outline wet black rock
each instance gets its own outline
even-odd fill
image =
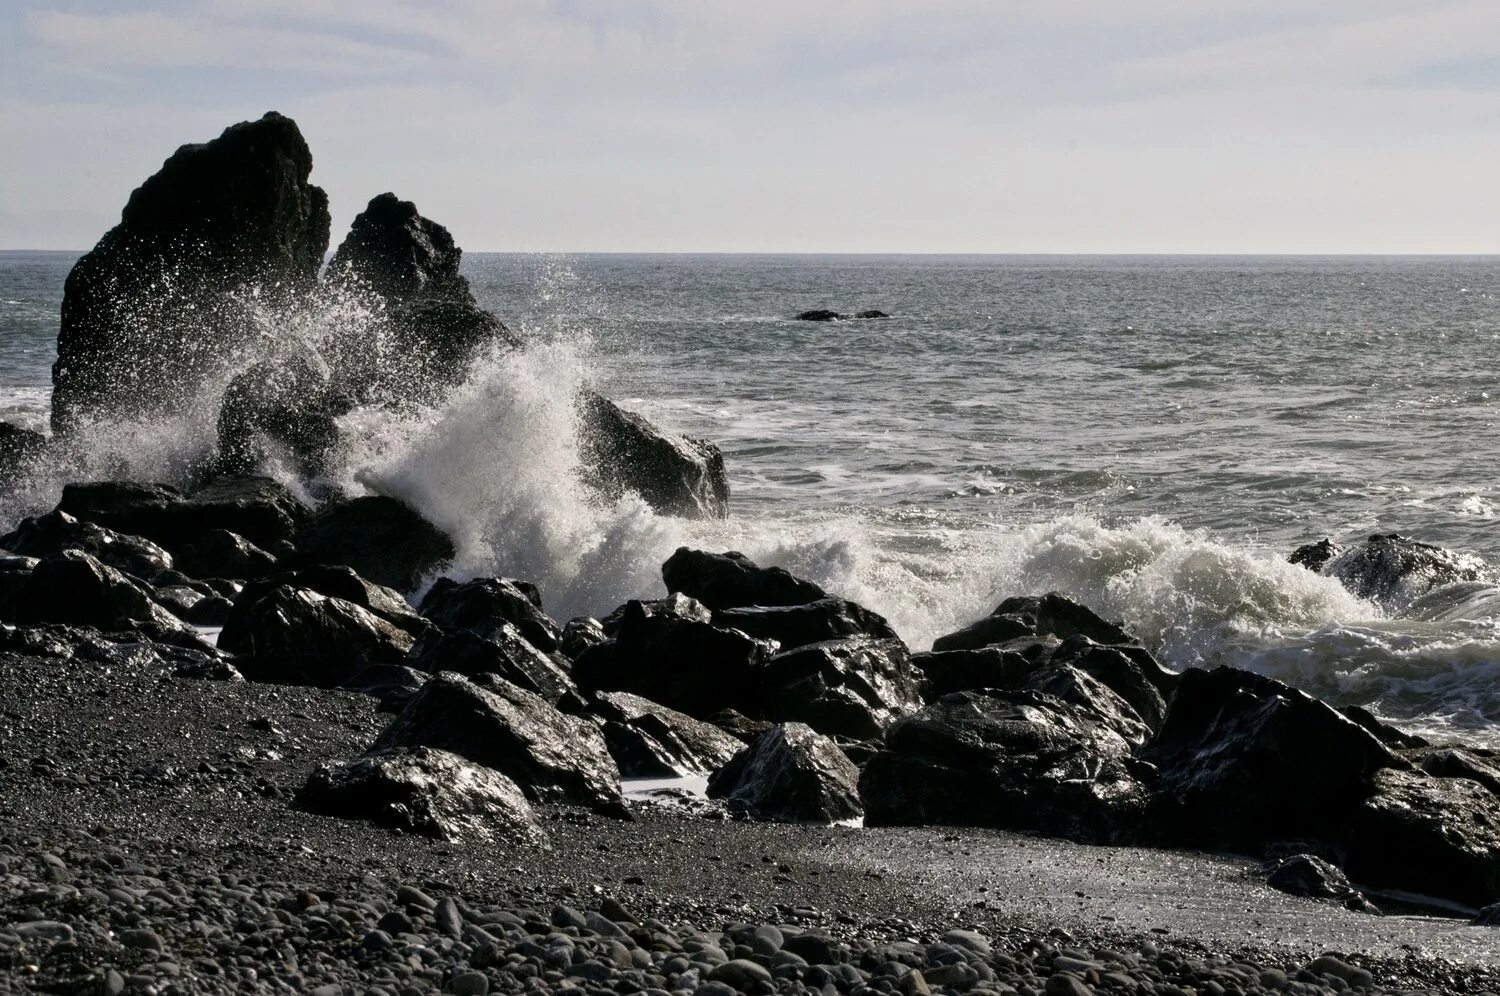
[[[1378,771],[1370,796],[1343,816],[1348,832],[1345,868],[1350,877],[1366,886],[1398,890],[1442,898],[1478,909],[1500,900],[1500,797],[1481,783],[1465,778],[1444,778],[1400,770]]]
[[[1212,670],[1191,669],[1182,675],[1164,723],[1140,756],[1159,767],[1160,777],[1154,819],[1164,838],[1202,847],[1224,846],[1252,848],[1277,839],[1340,839],[1347,831],[1350,816],[1372,792],[1377,771],[1406,765],[1368,731],[1319,700],[1272,679],[1223,666]]]
[[[707,717],[707,721],[745,744],[753,743],[759,736],[775,725],[768,721],[751,718],[734,709],[723,709]]]
[[[175,561],[178,569],[191,576],[201,578],[219,577],[247,580],[260,578],[275,571],[279,565],[278,558],[245,538],[226,529],[209,529],[194,538],[190,544],[180,548]]]
[[[68,550],[40,560],[29,572],[6,572],[0,579],[0,620],[27,625],[49,623],[91,627],[106,631],[126,630],[186,632],[186,626],[153,599],[149,586],[79,550]]]
[[[1500,927],[1500,902],[1495,902],[1481,909],[1471,920],[1471,925],[1480,926]]]
[[[330,504],[321,509],[301,531],[296,544],[301,563],[348,566],[376,583],[404,591],[414,590],[426,576],[433,574],[452,561],[456,551],[448,536],[404,503],[386,496],[368,495]]]
[[[92,417],[141,416],[180,412],[202,382],[228,364],[256,326],[245,319],[247,309],[281,300],[314,287],[328,244],[330,220],[325,192],[307,182],[313,158],[294,121],[273,112],[258,120],[230,126],[215,141],[181,147],[130,196],[120,223],[72,267],[65,286],[51,416],[55,432],[67,433]]]
[[[539,650],[549,652],[559,648],[562,635],[557,623],[543,611],[538,589],[530,583],[504,578],[480,578],[460,583],[448,578],[439,578],[419,603],[419,612],[444,631],[470,630],[483,636],[501,623],[510,623],[531,644]]]
[[[248,653],[251,649],[244,623],[256,602],[279,587],[305,589],[358,606],[413,637],[420,637],[432,629],[431,624],[416,612],[399,592],[368,580],[349,567],[316,565],[276,574],[247,583],[235,597],[233,610],[218,644],[232,653]]]
[[[710,797],[727,799],[731,808],[763,821],[828,823],[857,818],[863,813],[858,790],[859,771],[833,741],[801,723],[782,723],[765,732],[710,778],[708,789]]]
[[[604,623],[606,632],[613,630],[612,639],[586,650],[575,662],[573,678],[586,691],[629,691],[701,719],[725,707],[741,709],[756,701],[759,667],[769,651],[767,645],[740,632],[722,629],[709,622],[707,609],[681,595],[657,602],[631,601]]]
[[[738,630],[758,639],[775,640],[784,650],[851,637],[866,637],[878,639],[898,639],[897,633],[882,616],[853,602],[836,598],[826,598],[798,605],[766,607],[752,606],[720,610],[712,613],[715,626]]]
[[[172,553],[174,558],[205,540],[206,534],[220,530],[231,532],[268,551],[286,547],[313,511],[284,485],[266,477],[229,477],[216,479],[187,495],[170,486],[117,481],[68,484],[64,488],[57,510],[123,533],[146,537]]]
[[[888,313],[875,309],[868,309],[857,312],[854,317],[857,319],[883,319],[891,317]]]
[[[338,688],[368,695],[378,700],[380,711],[400,712],[431,677],[429,673],[398,665],[375,665],[361,669],[342,682]]]
[[[1302,566],[1316,573],[1321,573],[1326,565],[1340,554],[1342,548],[1330,539],[1324,539],[1298,547],[1288,558],[1289,563]]]
[[[372,665],[403,665],[413,644],[413,635],[360,605],[306,588],[279,585],[245,600],[246,606],[242,611],[238,602],[220,637],[220,646],[238,655],[237,664],[249,680],[330,688],[339,687],[357,672]]]
[[[1268,868],[1267,884],[1280,891],[1291,895],[1331,902],[1351,910],[1360,912],[1379,913],[1379,909],[1354,888],[1341,870],[1322,858],[1303,853],[1278,860]]]
[[[590,648],[606,642],[608,638],[599,620],[589,617],[576,617],[565,624],[560,635],[559,652],[571,660],[576,661]]]
[[[859,783],[869,825],[979,825],[1056,834],[1083,841],[1131,840],[1136,836],[1148,803],[1150,770],[1131,757],[1131,745],[1101,721],[1077,706],[1032,690],[954,693],[895,723],[886,733],[886,747],[867,762]]]
[[[372,294],[382,306],[386,369],[373,372],[379,383],[362,385],[364,390],[375,390],[386,399],[418,400],[431,390],[460,381],[477,349],[497,341],[510,348],[519,342],[497,318],[477,305],[467,279],[459,273],[462,254],[446,227],[422,216],[413,203],[388,192],[374,197],[356,218],[328,267],[328,281],[357,293]]]
[[[306,354],[257,362],[233,377],[223,394],[217,426],[217,443],[213,467],[220,474],[251,474],[273,459],[296,469],[304,478],[314,478],[325,470],[327,457],[338,442],[337,418],[352,406],[354,398],[340,392],[329,366],[319,357]]]
[[[1500,754],[1493,750],[1476,748],[1432,748],[1407,750],[1403,755],[1427,774],[1443,778],[1463,778],[1480,784],[1500,798]]]
[[[619,772],[595,724],[562,713],[541,698],[504,681],[493,681],[484,689],[462,676],[444,672],[426,683],[371,749],[424,746],[445,750],[502,773],[517,783],[532,802],[575,802],[617,812],[622,806],[618,786]]]
[[[1088,673],[1069,664],[1041,668],[1028,678],[1025,687],[1055,698],[1074,707],[1075,713],[1113,732],[1133,747],[1138,747],[1149,739],[1152,729],[1128,702],[1107,685]]]
[[[1045,650],[1045,645],[1016,640],[1012,645],[994,645],[974,649],[938,651],[912,654],[911,662],[919,677],[919,687],[924,700],[933,701],[954,692],[993,688],[1019,688],[1038,665],[1033,656],[1028,656],[1021,650]]]
[[[636,494],[659,514],[695,518],[722,518],[727,515],[730,491],[721,451],[713,442],[664,432],[636,413],[626,411],[594,391],[584,390],[578,398],[581,453],[587,483],[609,499],[616,499],[627,491]]]
[[[1339,707],[1339,712],[1368,731],[1388,747],[1395,749],[1406,749],[1426,747],[1430,743],[1424,738],[1415,734],[1408,733],[1382,721],[1364,707],[1351,705]]]
[[[1457,582],[1483,580],[1487,575],[1486,565],[1479,558],[1418,542],[1394,533],[1371,535],[1365,543],[1347,548],[1324,566],[1321,573],[1337,579],[1355,596],[1373,601],[1389,611],[1398,611],[1415,599],[1440,586]]]
[[[521,636],[516,627],[502,619],[485,628],[483,634],[471,630],[433,631],[422,637],[412,648],[407,664],[413,669],[431,673],[450,671],[468,676],[494,674],[556,705],[577,692],[567,670],[552,657],[538,649]]]
[[[842,735],[856,739],[878,738],[892,722],[922,706],[906,646],[898,640],[857,637],[808,645],[767,658],[758,673],[758,714],[774,721],[798,721],[821,733]]]
[[[599,719],[608,748],[623,776],[635,778],[661,778],[713,772],[729,762],[743,745],[740,740],[712,725],[630,693],[607,692],[599,694],[591,704],[591,713]]]
[[[1117,625],[1106,621],[1091,610],[1065,595],[1052,592],[1039,596],[1022,596],[1005,599],[990,615],[954,633],[938,638],[932,646],[935,651],[975,649],[1003,643],[1023,636],[1052,637],[1062,640],[1075,636],[1084,636],[1099,644],[1113,645],[1137,643],[1133,636]]]
[[[146,538],[120,533],[92,522],[83,522],[64,512],[54,510],[47,514],[23,519],[16,529],[0,538],[0,548],[18,554],[41,558],[60,553],[65,550],[77,550],[91,555],[102,563],[142,579],[149,579],[174,566],[170,553]]]
[[[23,469],[26,461],[44,453],[50,438],[43,433],[12,422],[0,420],[0,482],[7,480]]]
[[[311,774],[299,796],[299,803],[308,810],[329,815],[369,820],[379,825],[447,841],[537,841],[542,834],[526,798],[514,782],[497,771],[475,765],[452,753],[423,746],[376,752],[352,760],[322,764]]]
[[[1167,713],[1165,697],[1172,693],[1178,683],[1178,675],[1165,670],[1145,648],[1128,644],[1108,646],[1098,644],[1084,636],[1071,636],[1045,651],[1038,660],[1039,670],[1068,666],[1088,674],[1125,700],[1139,717],[1152,730],[1159,728]]]
[[[797,577],[779,567],[761,568],[742,553],[733,551],[717,554],[680,547],[662,566],[662,577],[669,592],[680,592],[693,598],[715,611],[750,606],[796,606],[828,598],[827,592],[814,583]]]
[[[802,312],[795,316],[796,320],[819,322],[826,322],[844,320],[847,316],[834,311],[823,309],[815,309]]]

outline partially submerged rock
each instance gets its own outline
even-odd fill
[[[390,726],[380,736],[372,749],[424,746],[450,751],[472,762],[500,771],[516,782],[532,802],[573,802],[611,811],[620,811],[619,772],[598,729],[590,722],[564,714],[539,697],[504,681],[491,681],[485,689],[459,675],[444,672],[427,682]]]
[[[1022,637],[1052,637],[1062,640],[1081,635],[1096,643],[1108,645],[1135,644],[1136,640],[1124,629],[1103,619],[1091,610],[1066,595],[1052,592],[1039,596],[1022,596],[1005,599],[990,615],[954,633],[938,638],[933,645],[934,651],[969,650],[1000,644]]]
[[[1487,575],[1485,564],[1475,556],[1456,553],[1393,533],[1372,535],[1362,544],[1345,549],[1323,567],[1320,573],[1337,579],[1355,596],[1373,601],[1389,611],[1400,610],[1417,598],[1438,587],[1457,582],[1483,580]]]
[[[1341,553],[1342,548],[1327,537],[1321,540],[1298,547],[1288,558],[1289,563],[1302,566],[1315,573],[1321,573],[1326,565]]]
[[[843,320],[848,316],[826,309],[815,309],[799,313],[795,316],[796,320],[802,321],[825,322]]]
[[[453,753],[424,747],[379,751],[352,760],[324,763],[314,771],[299,794],[299,804],[313,812],[369,820],[376,824],[451,842],[491,841],[497,838],[514,842],[536,842],[542,834],[525,796],[514,782],[497,771],[472,764]]]
[[[862,816],[858,787],[859,771],[834,742],[801,723],[782,723],[765,732],[710,778],[708,790],[710,797],[727,799],[731,807],[760,820],[827,824]]]
[[[627,492],[635,493],[659,514],[696,518],[722,518],[727,515],[730,492],[721,451],[710,441],[665,433],[638,414],[629,412],[595,392],[586,389],[578,397],[579,435],[586,482],[612,500]]]
[[[662,577],[669,592],[680,592],[695,599],[714,611],[751,606],[797,606],[827,598],[827,593],[814,583],[795,576],[780,567],[761,568],[742,553],[734,551],[716,554],[680,546],[662,566]]]
[[[52,404],[53,430],[65,435],[93,418],[142,418],[179,413],[197,396],[199,387],[233,358],[255,327],[247,318],[250,308],[313,288],[328,245],[330,219],[325,192],[307,182],[313,158],[294,121],[273,112],[256,121],[236,124],[208,143],[182,146],[129,199],[119,224],[74,265],[65,285]]]

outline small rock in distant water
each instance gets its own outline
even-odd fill
[[[823,309],[815,309],[802,312],[795,316],[796,320],[818,322],[825,322],[845,320],[847,316],[834,311]]]
[[[887,313],[874,309],[869,309],[857,312],[854,317],[857,319],[883,319],[892,317]]]

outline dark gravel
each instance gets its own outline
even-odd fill
[[[1417,990],[1473,994],[1500,987],[1500,934],[1446,920],[1367,916],[1280,895],[1252,879],[1247,861],[1168,852],[1086,847],[981,830],[863,830],[754,824],[647,805],[628,823],[563,808],[542,808],[547,846],[451,845],[295,810],[291,800],[314,766],[361,752],[390,719],[363,696],[314,689],[172,678],[150,662],[105,666],[0,657],[0,991],[413,993],[418,992],[812,992],[1225,993]]]

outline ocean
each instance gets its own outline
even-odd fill
[[[603,614],[627,598],[661,595],[659,565],[678,545],[741,550],[883,612],[915,649],[989,611],[1005,596],[1060,589],[1130,626],[1173,668],[1230,664],[1270,674],[1340,704],[1361,704],[1411,730],[1500,747],[1500,590],[1469,587],[1440,613],[1375,606],[1285,559],[1302,542],[1396,532],[1500,564],[1500,263],[1484,257],[469,255],[464,266],[480,300],[532,343],[522,352],[493,358],[440,406],[420,414],[362,411],[346,420],[337,482],[400,495],[458,538],[458,575],[501,573],[536,580],[552,615]],[[573,487],[577,453],[568,398],[586,380],[662,425],[720,443],[730,473],[733,515],[724,523],[662,519],[632,500],[601,508]],[[0,252],[0,417],[45,423],[62,285],[76,253]],[[51,506],[64,481],[90,475],[169,479],[213,441],[211,418],[115,428],[88,451],[0,507],[0,524]],[[315,336],[318,324],[348,320],[332,311],[267,321],[266,336]],[[891,319],[809,324],[791,317],[809,308],[888,311]]]

